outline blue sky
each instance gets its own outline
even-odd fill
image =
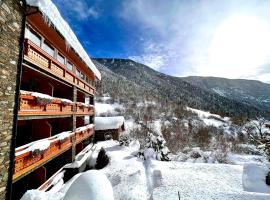
[[[91,57],[131,58],[164,73],[176,76],[186,76],[195,75],[255,79],[270,83],[270,0],[264,0],[68,0],[53,0],[62,15],[66,19]]]

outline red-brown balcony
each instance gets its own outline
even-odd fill
[[[20,147],[16,148],[15,157],[15,165],[13,177],[13,181],[15,181],[22,177],[28,173],[41,166],[55,157],[61,154],[66,151],[72,147],[73,139],[74,138],[75,145],[93,135],[94,130],[94,126],[92,124],[78,128],[75,132],[67,131],[45,139],[38,140]]]
[[[66,66],[61,63],[38,46],[29,40],[25,38],[25,43],[24,60],[25,60],[44,70],[57,77],[73,85],[74,85],[90,94],[94,95],[95,91],[95,88],[77,76],[76,76],[74,72],[67,69]]]
[[[86,138],[91,137],[89,136],[93,135],[94,130],[93,127],[94,127],[91,123],[90,125],[84,126],[76,129],[75,133],[76,137],[76,143],[78,143],[82,141]]]
[[[76,105],[76,114],[79,115],[94,115],[94,106],[92,105],[84,104],[86,103],[77,102]]]
[[[45,94],[35,92],[21,91],[20,92],[20,105],[18,113],[19,117],[32,116],[57,116],[55,115],[63,116],[72,115],[75,111],[75,114],[82,115],[93,115],[94,113],[94,107],[91,105],[87,105],[83,103],[76,103],[76,104],[71,101],[67,99],[65,99],[55,98]]]

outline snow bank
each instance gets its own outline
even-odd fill
[[[244,190],[252,192],[269,193],[270,193],[270,186],[266,185],[265,180],[267,174],[270,170],[270,168],[265,165],[261,165],[253,163],[249,163],[244,165],[243,174],[243,178],[242,176]]]
[[[33,96],[39,98],[51,100],[53,99],[53,97],[49,95],[36,92],[31,92],[31,96]]]
[[[71,134],[74,134],[70,131],[66,131],[66,132],[59,133],[57,136],[57,138],[61,141],[62,141],[71,136]]]
[[[89,124],[89,125],[84,126],[77,128],[76,127],[76,132],[79,132],[84,131],[90,128],[93,128],[95,126],[93,124]]]
[[[93,63],[84,49],[74,33],[68,24],[62,17],[56,6],[55,6],[51,0],[26,0],[27,4],[31,6],[38,7],[39,9],[45,16],[49,23],[52,23],[56,29],[60,32],[65,39],[67,44],[71,46],[74,50],[83,60],[92,71],[99,80],[101,79],[101,75],[99,71]]]
[[[140,144],[138,140],[134,140],[130,142],[128,148],[129,146],[129,148],[133,155],[137,154],[140,148]]]
[[[95,130],[104,130],[113,129],[117,129],[123,125],[124,123],[124,117],[122,116],[118,116],[116,117],[96,117],[95,120]]]
[[[115,110],[117,109],[121,110],[124,109],[123,106],[117,103],[111,104],[104,103],[100,103],[96,102],[95,105],[95,109],[97,117],[98,116],[106,114],[106,115],[110,114],[111,115],[118,115],[119,113],[119,112]]]
[[[104,173],[100,171],[96,170],[90,170],[81,174],[71,185],[66,194],[64,198],[64,200],[90,200],[88,199],[95,200],[112,200],[114,199],[113,190],[111,184]]]
[[[87,164],[88,164],[87,161],[90,157],[94,150],[94,145],[92,144],[90,144],[82,150],[77,156],[76,154],[75,161],[72,163],[68,164],[63,167],[66,168],[80,168],[82,167],[81,171],[85,169]]]
[[[62,103],[73,104],[73,102],[71,100],[62,98],[60,99]]]
[[[43,151],[49,148],[50,144],[50,141],[46,139],[42,139],[44,140],[39,140],[28,144],[20,147],[15,150],[21,149],[22,149],[22,150],[15,153],[15,156],[18,156],[27,152]]]

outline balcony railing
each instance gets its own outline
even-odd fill
[[[60,115],[71,115],[74,113],[78,115],[93,115],[94,113],[94,109],[93,105],[87,105],[83,103],[76,103],[76,104],[71,101],[64,99],[50,97],[50,96],[39,93],[25,91],[21,91],[20,94],[20,105],[19,109],[18,114],[20,117],[25,116],[50,116],[55,115],[53,116]]]
[[[19,178],[39,167],[49,161],[55,157],[68,150],[71,149],[74,140],[75,145],[93,135],[94,130],[94,126],[91,124],[83,127],[77,128],[75,132],[64,132],[46,139],[39,140],[20,147],[16,148],[15,159],[15,165],[13,177],[13,181],[15,181]]]
[[[29,40],[25,38],[25,44],[24,59],[29,62],[45,70],[50,73],[67,82],[73,85],[74,85],[90,94],[94,95],[95,91],[94,87],[90,85],[86,82],[80,78],[76,76],[73,72],[69,70],[62,64],[53,57],[49,55],[49,54]]]

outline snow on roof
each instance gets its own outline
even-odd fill
[[[122,116],[118,116],[116,117],[95,117],[95,130],[104,130],[113,129],[117,129],[124,124],[124,117]]]
[[[101,75],[99,71],[93,63],[84,49],[74,33],[68,24],[62,17],[56,6],[55,6],[51,0],[26,0],[27,4],[31,6],[38,7],[48,21],[53,24],[56,29],[60,32],[65,39],[67,44],[70,45],[83,60],[86,64],[93,72],[98,79],[101,80]]]

